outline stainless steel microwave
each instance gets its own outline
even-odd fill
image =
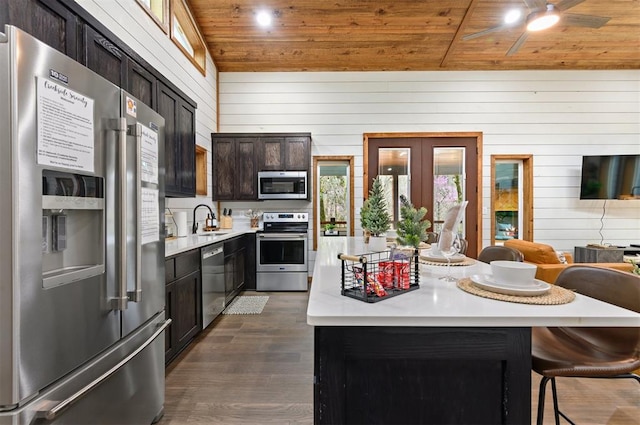
[[[258,173],[258,199],[264,200],[267,199],[307,199],[307,171],[264,171]]]

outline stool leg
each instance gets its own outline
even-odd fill
[[[539,394],[538,406],[537,419],[537,425],[543,425],[544,408],[545,400],[546,385],[550,378],[543,376],[540,383]]]

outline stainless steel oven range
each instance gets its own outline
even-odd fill
[[[257,291],[306,291],[308,287],[308,213],[294,212],[268,212],[263,215],[264,230],[257,232],[256,243],[256,287]]]

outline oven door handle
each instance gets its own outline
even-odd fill
[[[267,234],[263,233],[262,234],[258,234],[258,237],[262,239],[305,239],[307,236],[307,234],[299,234],[277,233],[271,233]]]

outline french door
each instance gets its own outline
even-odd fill
[[[395,221],[399,220],[399,196],[405,194],[417,208],[424,206],[428,210],[426,218],[431,221],[432,227],[429,231],[439,232],[447,210],[451,206],[465,201],[469,201],[462,224],[458,230],[469,243],[467,255],[476,258],[481,240],[479,225],[479,174],[481,158],[481,133],[398,134],[392,133],[365,134],[365,148],[364,192],[366,197],[375,177],[380,175],[386,188],[389,211]]]

